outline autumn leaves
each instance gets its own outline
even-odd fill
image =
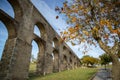
[[[61,32],[61,36],[64,41],[68,41],[72,40],[79,39],[80,42],[86,42],[86,41],[91,44],[91,43],[95,44],[95,40],[103,40],[105,42],[111,40],[115,40],[119,38],[120,36],[120,23],[119,18],[120,20],[119,12],[118,8],[115,5],[115,4],[110,1],[94,0],[74,0],[70,3],[71,2],[64,2],[62,8],[56,7],[56,9],[54,9],[60,13],[65,14],[67,22],[70,26],[65,31]],[[56,16],[56,19],[60,18],[58,17],[60,16]],[[111,16],[112,15],[114,16]]]

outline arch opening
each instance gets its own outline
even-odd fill
[[[58,39],[56,38],[57,37],[53,38],[53,47],[58,47],[59,43]]]
[[[33,39],[32,44],[32,53],[31,51],[32,55],[36,56],[35,57],[35,64],[34,62],[32,66],[30,63],[29,72],[29,76],[31,76],[31,74],[37,74],[35,73],[40,74],[44,74],[44,64],[43,66],[44,62],[45,56],[44,58],[45,52],[45,44],[44,46],[45,41],[44,41],[39,37],[37,36]],[[30,71],[30,69],[33,69],[33,71]],[[31,57],[32,57],[32,56],[31,55]]]
[[[7,13],[7,14],[13,18],[15,17],[14,11],[12,5],[6,0],[1,0],[0,3],[0,9]]]
[[[65,46],[63,46],[63,50],[66,50],[68,48]]]
[[[54,60],[55,62],[57,60],[59,55],[57,54],[59,54],[58,50],[54,50],[53,52]]]
[[[67,56],[65,54],[63,57],[63,63],[67,63]]]
[[[36,34],[41,38],[44,40],[46,40],[47,36],[47,34],[45,28],[45,27],[42,23],[38,22],[35,24],[35,29],[33,30],[38,32],[33,32]],[[37,27],[37,28],[36,29],[36,27]]]
[[[70,62],[72,65],[72,61],[73,62],[71,58],[70,57]]]
[[[0,21],[0,44],[1,42],[0,47],[0,60],[1,62],[2,55],[6,41],[8,38],[8,31],[5,25],[3,25],[5,24]]]
[[[72,56],[72,52],[70,50],[69,55]]]
[[[41,31],[36,24],[34,27],[34,34],[35,34],[41,38]]]
[[[36,70],[37,64],[37,59],[39,51],[40,50],[37,43],[33,40],[32,43],[32,51],[30,61],[29,73],[31,74],[36,72],[37,68]]]
[[[55,44],[53,40],[52,43],[52,47],[55,48]]]

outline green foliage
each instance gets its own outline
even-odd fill
[[[103,65],[105,65],[111,62],[112,62],[112,58],[107,54],[104,54],[98,57],[100,57],[100,63]]]
[[[98,63],[99,60],[97,58],[91,57],[87,55],[85,56],[81,59],[83,64],[89,66],[87,65],[92,65],[93,67],[93,65]]]
[[[98,71],[97,70],[96,68],[80,68],[76,69],[67,71],[61,71],[63,72],[49,74],[45,76],[36,76],[30,77],[30,79],[28,80],[89,80],[92,76],[94,74]]]

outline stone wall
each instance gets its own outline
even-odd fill
[[[13,7],[15,15],[15,18],[10,17],[9,15],[2,10],[0,10],[0,19],[5,25],[8,31],[8,38],[5,45],[1,61],[0,62],[0,80],[27,80],[29,75],[28,76],[29,70],[30,61],[32,45],[31,44],[33,40],[37,43],[39,49],[38,56],[37,65],[37,69],[36,73],[39,74],[43,75],[55,72],[59,72],[65,70],[73,69],[79,67],[80,64],[79,59],[74,53],[64,42],[62,43],[60,43],[61,39],[60,37],[46,20],[41,14],[34,6],[29,0],[8,0],[12,7]],[[39,36],[34,33],[34,29],[35,25],[37,26],[41,33],[41,36]],[[54,55],[54,60],[52,55],[52,54]],[[54,47],[53,45],[54,42]]]

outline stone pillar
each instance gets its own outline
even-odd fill
[[[62,54],[63,52],[63,47],[61,43],[59,46],[59,52],[58,57],[59,63],[58,61],[59,72],[62,71],[62,67],[63,61],[62,62],[63,58]]]
[[[46,41],[45,52],[45,57],[44,61],[45,59],[44,68],[44,75],[50,73],[54,72],[53,71],[53,61],[52,50],[53,52],[52,44],[48,41],[47,43]]]
[[[53,62],[52,55],[48,53],[46,53],[45,60],[44,72],[44,76],[46,74],[52,73],[53,71]]]
[[[1,62],[0,67],[0,80],[26,80],[28,78],[28,74],[29,68],[30,59],[31,47],[32,49],[31,45],[20,39],[16,38],[12,39],[8,39],[5,46]]]

